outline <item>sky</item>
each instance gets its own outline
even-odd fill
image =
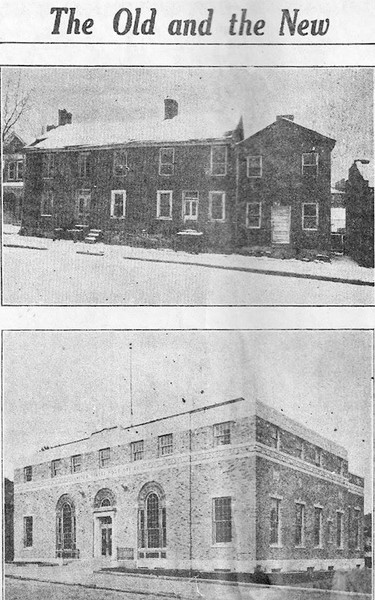
[[[345,177],[354,159],[363,158],[373,161],[373,68],[263,68],[221,67],[181,68],[177,67],[155,68],[138,67],[100,68],[30,68],[19,69],[11,68],[3,69],[3,88],[17,80],[20,73],[23,89],[31,91],[32,105],[25,118],[19,124],[19,132],[30,141],[48,124],[57,123],[57,109],[64,108],[73,113],[73,122],[118,122],[124,119],[142,119],[157,115],[163,116],[163,100],[168,96],[178,100],[180,113],[195,115],[203,111],[231,114],[236,118],[243,115],[246,137],[273,122],[279,114],[293,114],[296,122],[337,140],[332,156],[332,184]]]
[[[365,477],[365,510],[371,509],[372,440],[372,333],[368,331],[131,331],[6,331],[4,335],[4,475],[13,479],[13,466],[44,446],[72,441],[108,426],[129,424],[130,404],[130,343],[132,343],[132,379],[134,419],[135,423],[238,397],[255,398],[346,448],[349,453],[349,471]]]

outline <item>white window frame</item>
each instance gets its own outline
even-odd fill
[[[231,444],[232,432],[232,422],[230,421],[214,424],[213,429],[214,446],[218,446],[227,445]]]
[[[125,177],[127,174],[129,169],[128,166],[128,151],[126,150],[118,149],[114,151],[113,158],[113,176],[116,177]],[[122,167],[125,171],[120,173],[116,172],[116,167]],[[124,156],[125,158],[125,162],[119,161],[118,160],[119,156]]]
[[[316,171],[315,176],[319,175],[318,174],[319,162],[319,156],[318,152],[314,151],[310,151],[308,152],[304,152],[302,155],[302,174],[304,175],[308,175],[309,173],[307,170],[305,173],[305,167],[310,168],[314,166],[316,167]],[[315,165],[311,164],[305,162],[305,157],[310,156],[315,154]]]
[[[171,147],[163,147],[159,149],[159,175],[169,177],[174,175],[175,159],[175,148]],[[165,150],[173,152],[172,153],[172,157],[171,161],[162,161],[163,152],[167,151]],[[171,172],[169,173],[163,172],[163,168],[164,166],[171,167]]]
[[[61,459],[55,459],[51,461],[51,477],[53,478],[58,476],[61,474],[61,470],[62,464]]]
[[[158,436],[158,453],[159,457],[166,456],[173,454],[174,447],[173,446],[173,435],[174,434],[170,433],[169,434],[165,434]]]
[[[212,499],[212,524],[213,532],[212,537],[214,546],[226,546],[233,543],[233,500],[231,496],[223,496],[221,497],[217,497]],[[229,500],[230,515],[230,519],[218,519],[216,509],[217,505],[216,501],[220,501],[221,500]],[[223,541],[217,541],[217,523],[225,523],[230,522],[230,539]]]
[[[52,190],[46,190],[42,192],[41,207],[41,217],[51,217],[53,213],[53,209],[54,197]],[[48,195],[49,203],[51,210],[50,212],[46,212],[43,210],[47,199],[46,198],[47,194]]]
[[[249,229],[259,229],[261,228],[262,218],[262,202],[250,201],[246,203],[246,227]],[[251,205],[257,205],[259,206],[258,225],[249,225],[249,206]]]
[[[136,462],[144,459],[144,440],[139,440],[131,442],[131,460],[132,462]]]
[[[158,190],[157,193],[157,214],[156,218],[160,220],[172,220],[173,195],[173,190]],[[168,194],[169,196],[169,216],[160,216],[160,214],[161,198],[162,194]]]
[[[111,461],[111,452],[110,447],[106,447],[99,450],[99,468],[107,468],[109,465]]]
[[[228,156],[228,150],[227,146],[221,145],[222,144],[211,145],[210,160],[210,174],[214,176],[226,176],[227,174]],[[214,153],[217,148],[224,148],[225,152],[225,158],[224,162],[222,162],[214,161]],[[215,168],[214,165],[220,165],[224,166],[223,172],[214,172]]]
[[[282,497],[275,495],[270,494],[270,498],[271,502],[270,521],[270,547],[278,548],[282,548],[281,531],[281,521],[282,523],[281,514],[281,507]],[[277,542],[271,542],[271,537],[273,529],[272,526],[272,521],[271,516],[272,510],[274,503],[277,511],[276,513],[277,517]]]
[[[125,219],[126,211],[126,190],[111,190],[111,194],[110,213],[110,218],[113,219]],[[122,215],[120,216],[115,216],[114,214],[115,202],[115,195],[117,194],[121,194],[123,198],[123,206]]]
[[[305,202],[303,203],[302,204],[302,229],[305,231],[314,231],[314,232],[318,231],[319,223],[319,205],[318,203],[310,202]],[[316,221],[316,227],[313,228],[309,227],[305,227],[305,218],[314,218],[310,215],[305,215],[305,206],[315,206],[316,208],[316,213],[315,217]]]
[[[8,176],[8,181],[15,181],[17,178],[17,162],[15,161],[10,161],[8,164],[8,170],[7,168]],[[13,176],[11,176],[11,172],[13,172]]]
[[[182,201],[183,221],[191,220],[198,221],[199,203],[199,191],[195,190],[186,190],[182,192],[182,197],[183,203]],[[194,202],[196,203],[196,214],[192,215],[191,207]],[[186,213],[186,208],[187,202],[189,205],[189,214]],[[196,196],[193,195],[196,194]]]
[[[82,454],[78,454],[76,455],[72,455],[71,458],[71,472],[73,473],[77,473],[82,471]]]
[[[302,507],[301,516],[302,514],[301,533],[301,541],[298,545],[296,542],[296,535],[295,538],[295,547],[300,548],[306,547],[305,546],[305,528],[306,510],[305,503],[300,501],[295,501],[295,511],[296,509],[295,516],[295,532],[296,534],[297,526],[297,506]]]
[[[226,193],[225,191],[217,190],[218,191],[214,190],[209,192],[209,219],[213,222],[225,222],[226,218]],[[215,195],[216,194],[221,194],[222,200],[222,218],[220,219],[213,218],[212,213],[212,207],[213,195]]]
[[[314,548],[323,548],[323,507],[319,505],[314,505],[314,513],[313,528]],[[319,510],[319,542],[317,545],[315,542],[315,531],[316,515],[316,511]]]
[[[342,510],[336,510],[336,546],[339,550],[344,548],[344,539],[343,541],[344,535],[343,536],[344,531],[344,511]],[[340,536],[340,544],[338,544],[338,539]],[[341,517],[339,522],[339,516]],[[340,522],[340,527],[339,525]]]
[[[262,178],[263,174],[263,172],[262,155],[250,155],[246,157],[247,167],[247,177],[250,178]],[[249,173],[250,163],[250,159],[256,159],[254,158],[260,159],[259,162],[259,173],[261,174],[255,175],[250,175]]]

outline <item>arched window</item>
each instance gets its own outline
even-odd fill
[[[116,498],[114,493],[110,489],[106,488],[102,488],[96,493],[94,501],[94,509],[97,509],[113,507],[116,505]]]
[[[76,548],[76,527],[75,506],[73,500],[66,494],[61,496],[57,504],[56,511],[56,556],[64,558],[73,558],[78,557],[78,552]]]
[[[166,534],[166,518],[165,495],[160,485],[154,482],[144,485],[139,496],[139,514],[138,518],[139,526],[139,547],[148,549],[165,548],[167,543]]]

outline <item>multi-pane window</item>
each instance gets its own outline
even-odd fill
[[[211,175],[226,175],[227,171],[227,146],[216,145],[211,147]]]
[[[248,156],[247,159],[247,177],[252,178],[258,178],[262,177],[262,156],[260,155],[256,155],[254,156]]]
[[[198,216],[198,212],[199,192],[197,191],[183,191],[183,216],[184,220],[197,220]]]
[[[296,453],[299,458],[303,459],[304,455],[304,444],[302,439],[301,438],[297,438],[296,441]]]
[[[318,203],[302,203],[302,226],[303,230],[317,231],[318,227]]]
[[[359,548],[360,540],[360,510],[358,509],[354,509],[353,524],[353,538],[354,546],[357,550]]]
[[[42,155],[42,168],[43,178],[51,178],[54,176],[55,168],[55,154],[51,153],[47,153]]]
[[[31,516],[25,516],[23,521],[24,529],[24,547],[32,547],[33,543],[33,517]]]
[[[89,153],[85,152],[87,153],[80,153],[78,156],[78,174],[79,178],[86,178],[90,177],[90,157]]]
[[[150,492],[147,497],[144,506],[139,511],[139,548],[165,548],[167,543],[166,528],[166,509],[159,497],[155,492]]]
[[[71,469],[72,473],[76,473],[81,471],[82,467],[82,456],[80,453],[79,455],[75,455],[71,457]]]
[[[173,175],[174,171],[174,148],[160,148],[159,153],[159,175]]]
[[[60,459],[56,459],[51,461],[51,477],[55,477],[59,475],[61,471],[61,461]]]
[[[12,180],[13,181],[18,180],[22,180],[23,176],[23,160],[18,160],[20,161],[13,161],[9,162],[8,167],[8,180]]]
[[[143,440],[139,440],[131,443],[131,460],[134,461],[142,460],[144,457],[144,442]]]
[[[118,150],[114,152],[113,169],[113,174],[117,177],[122,177],[127,175],[128,171],[127,151],[123,150]]]
[[[213,429],[214,437],[214,446],[222,445],[231,444],[231,422],[222,422],[224,423],[215,424]]]
[[[209,216],[212,221],[225,221],[225,192],[219,191],[213,191],[209,193]]]
[[[305,505],[301,503],[296,503],[295,508],[295,546],[303,546],[304,542],[304,534],[305,512]]]
[[[8,167],[8,180],[10,180],[12,181],[16,179],[16,162],[12,161],[13,162],[9,162]]]
[[[108,467],[110,462],[110,448],[108,447],[109,448],[100,449],[99,452],[99,467],[102,468]]]
[[[315,449],[315,453],[314,460],[316,466],[321,466],[322,462],[322,453],[321,449],[316,447]]]
[[[28,466],[24,467],[24,482],[27,482],[32,481],[32,466]]]
[[[336,515],[336,544],[338,548],[341,548],[343,544],[343,513],[337,510]]]
[[[333,543],[333,524],[331,519],[330,519],[328,520],[327,521],[327,542],[329,543]]]
[[[253,229],[259,229],[261,226],[261,210],[262,206],[260,202],[246,202],[246,227]]]
[[[278,498],[271,498],[270,523],[270,545],[280,545],[281,538],[280,531],[280,527],[281,523],[280,518],[281,504],[281,500]]]
[[[172,220],[172,201],[173,191],[157,191],[157,219]]]
[[[280,431],[277,426],[271,425],[270,428],[270,432],[271,444],[274,448],[278,449],[280,445]]]
[[[110,214],[111,218],[116,218],[121,219],[125,217],[126,209],[126,190],[111,190],[111,197]]]
[[[214,543],[227,543],[232,541],[232,520],[231,497],[220,497],[213,499],[213,539]]]
[[[51,216],[53,212],[53,192],[50,190],[42,193],[41,204],[41,216]]]
[[[308,153],[303,153],[302,158],[302,172],[305,176],[306,174],[316,176],[318,172],[318,152],[306,152]]]
[[[322,521],[323,509],[320,507],[314,507],[314,546],[317,547],[321,547],[322,545]]]
[[[161,456],[168,455],[173,453],[173,434],[165,434],[167,435],[163,435],[159,436],[158,441],[159,456]]]

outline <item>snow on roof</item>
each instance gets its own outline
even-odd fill
[[[201,115],[177,116],[172,119],[162,120],[158,119],[130,121],[125,120],[119,123],[96,123],[86,122],[75,124],[69,124],[55,128],[46,134],[41,141],[31,144],[28,148],[49,149],[80,147],[103,146],[120,144],[143,143],[164,143],[194,141],[210,139],[225,139],[229,137],[237,126],[240,119],[233,116],[225,117],[214,114]]]
[[[335,144],[336,140],[314,130],[306,127],[297,123],[293,120],[289,119],[285,117],[279,117],[273,122],[267,126],[250,134],[244,141],[248,140],[270,129],[278,126],[278,125],[287,123],[292,127],[299,129],[309,134],[313,134],[315,136],[326,140],[333,145]]]

